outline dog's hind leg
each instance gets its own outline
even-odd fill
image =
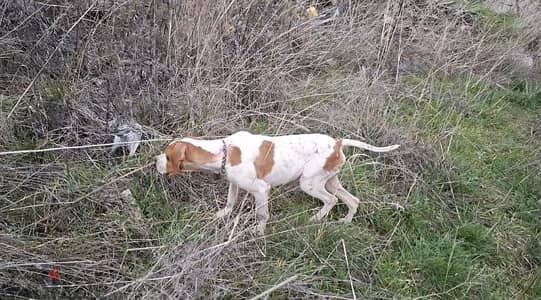
[[[332,194],[336,196],[341,200],[347,205],[349,209],[347,215],[340,220],[347,223],[352,222],[352,219],[356,212],[360,202],[358,198],[354,196],[344,189],[336,175],[329,179],[325,185],[326,189]]]
[[[325,183],[327,180],[327,178],[319,176],[314,177],[301,177],[300,182],[300,187],[303,191],[312,196],[321,200],[324,204],[318,213],[311,217],[310,221],[319,221],[325,217],[335,205],[337,202],[337,198],[333,195],[328,192],[325,188]]]

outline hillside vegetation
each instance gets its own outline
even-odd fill
[[[223,178],[194,173],[171,178],[158,176],[152,161],[168,142],[143,143],[133,157],[120,152],[109,156],[105,147],[0,155],[0,299],[240,299],[256,297],[278,299],[541,299],[541,5],[536,1],[442,1],[438,0],[360,1],[290,1],[132,0],[120,1],[14,0],[0,2],[0,152],[107,143],[112,142],[111,120],[129,120],[142,124],[143,139],[227,135],[239,130],[275,135],[315,132],[362,140],[377,145],[401,144],[400,150],[379,155],[351,150],[340,176],[347,189],[360,198],[363,205],[350,225],[338,222],[348,209],[340,203],[321,224],[307,220],[322,204],[291,185],[272,190],[270,205],[271,218],[264,238],[252,234],[255,218],[253,199],[244,194],[228,220],[216,220],[214,214],[226,203],[227,183]]]

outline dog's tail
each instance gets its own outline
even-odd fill
[[[368,150],[374,152],[386,152],[394,150],[399,148],[401,146],[399,145],[394,145],[383,147],[379,147],[368,144],[360,141],[348,139],[343,139],[342,144],[344,146],[351,146]]]

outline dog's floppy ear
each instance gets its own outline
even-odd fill
[[[175,175],[181,172],[182,168],[182,164],[186,157],[186,153],[187,145],[182,142],[175,142],[169,146],[166,152],[167,161],[167,172],[170,176]]]

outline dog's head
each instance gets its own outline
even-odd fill
[[[176,175],[184,171],[215,171],[213,164],[220,161],[221,153],[218,154],[210,152],[197,145],[193,144],[197,142],[194,139],[187,138],[170,143],[162,154],[156,156],[156,167],[159,174],[166,174],[170,176]]]
[[[187,144],[180,141],[175,141],[167,146],[164,152],[156,157],[156,168],[159,174],[166,174],[170,176],[176,175],[180,173],[183,169],[184,161],[186,160],[186,156]]]

